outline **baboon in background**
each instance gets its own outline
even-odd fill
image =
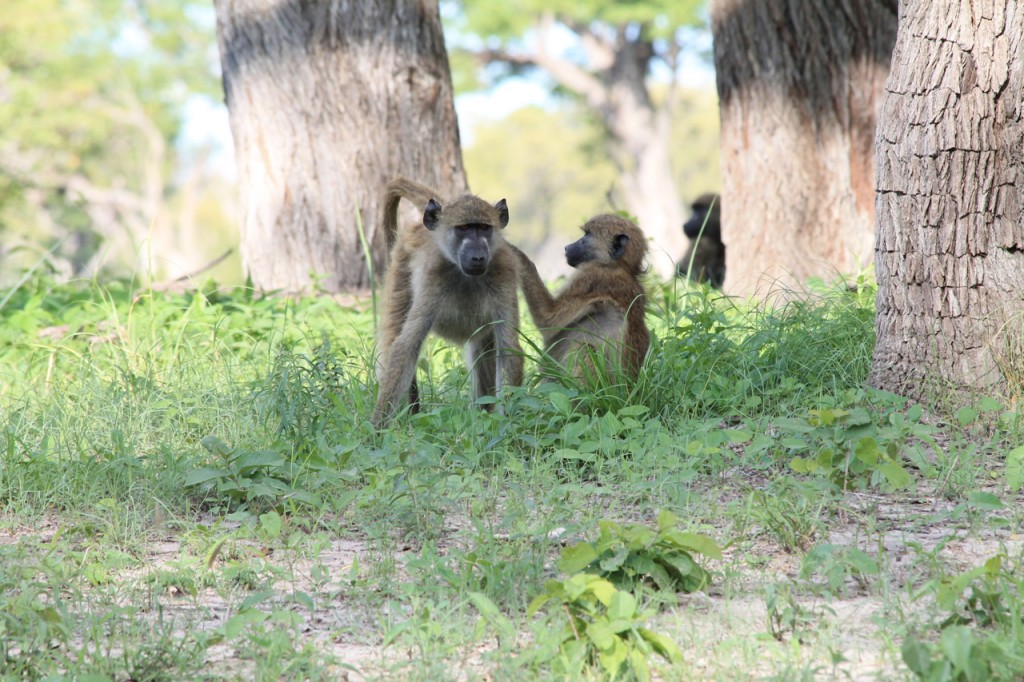
[[[720,207],[720,195],[707,193],[700,195],[691,205],[693,213],[683,225],[684,234],[692,241],[683,258],[677,264],[676,273],[680,278],[688,275],[692,281],[698,282],[707,281],[714,289],[721,289],[726,275],[726,247],[721,238]]]
[[[387,185],[383,207],[382,225],[387,236],[390,262],[386,277],[379,343],[378,377],[379,393],[372,420],[376,427],[386,423],[408,400],[415,411],[419,398],[415,372],[419,352],[430,330],[451,342],[465,345],[466,360],[471,372],[474,396],[495,395],[503,385],[518,385],[522,380],[523,360],[518,337],[518,260],[500,233],[510,219],[504,198],[493,206],[474,195],[465,195],[441,205],[434,190],[405,178],[396,178]],[[423,211],[422,225],[406,226],[399,232],[396,212],[402,197]]]
[[[649,346],[650,336],[645,321],[646,293],[639,278],[643,271],[648,246],[643,233],[632,221],[606,213],[593,218],[583,226],[584,237],[565,247],[566,260],[575,270],[563,290],[555,297],[548,291],[531,260],[517,248],[512,247],[520,258],[520,277],[524,293],[532,318],[542,334],[546,350],[551,357],[564,366],[571,355],[581,348],[601,348],[610,364],[623,367],[632,377],[637,375]]]

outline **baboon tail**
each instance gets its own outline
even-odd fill
[[[387,185],[383,204],[382,223],[389,252],[397,238],[397,221],[398,205],[403,197],[415,205],[421,211],[425,209],[427,204],[431,198],[437,198],[436,193],[426,186],[400,176],[391,180]]]

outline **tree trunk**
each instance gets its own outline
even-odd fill
[[[873,385],[920,400],[943,401],[953,391],[1004,393],[1017,400],[1024,389],[1024,134],[1024,9],[1016,0],[910,0],[901,4],[900,30],[881,111],[876,159],[878,164],[877,339],[870,381]]]
[[[674,85],[670,85],[668,98],[658,105],[652,100],[647,82],[648,72],[656,51],[655,41],[636,25],[569,22],[563,25],[578,34],[586,55],[585,66],[549,50],[549,43],[559,42],[554,36],[555,15],[544,12],[535,25],[536,39],[529,53],[521,54],[486,48],[480,54],[486,61],[535,66],[543,70],[563,88],[581,97],[600,122],[607,135],[610,155],[620,174],[622,208],[636,216],[638,224],[653,242],[649,254],[652,268],[664,278],[674,274],[676,260],[688,246],[681,228],[684,212],[674,180],[669,156],[678,151],[671,148],[671,101]]]
[[[721,104],[722,196],[723,241],[727,244],[728,291],[747,294],[774,286],[799,287],[810,277],[831,279],[856,272],[870,264],[874,231],[874,179],[873,146],[877,102],[882,91],[898,24],[893,0],[713,0],[711,8],[718,90]]]
[[[319,286],[331,291],[368,286],[370,279],[358,233],[359,220],[371,244],[374,268],[379,274],[385,259],[385,238],[377,229],[379,192],[389,177],[401,174],[434,187],[445,197],[466,191],[453,99],[450,73],[436,1],[360,0],[214,0],[224,85],[236,151],[241,196],[243,264],[258,289],[308,290],[312,275],[321,276]]]
[[[647,58],[635,53],[644,48],[644,43],[628,44],[623,40],[611,67],[603,75],[606,91],[606,104],[598,110],[611,138],[612,157],[618,168],[626,209],[636,217],[639,225],[652,241],[649,257],[653,270],[663,277],[674,275],[675,262],[688,246],[682,230],[683,209],[672,171],[670,102],[655,108],[646,85]]]

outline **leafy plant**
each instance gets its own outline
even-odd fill
[[[597,575],[580,573],[561,581],[548,581],[542,594],[533,600],[528,609],[528,615],[533,615],[549,602],[556,601],[562,607],[555,613],[564,613],[568,620],[557,636],[557,649],[542,648],[559,673],[570,674],[582,667],[597,666],[611,680],[630,673],[637,680],[650,680],[650,672],[647,659],[654,652],[670,663],[682,662],[682,654],[669,638],[643,626],[654,614],[654,610],[640,610],[634,595],[618,589],[609,581]]]
[[[908,460],[918,464],[924,462],[918,442],[933,443],[934,428],[920,422],[923,411],[919,405],[912,406],[905,414],[891,410],[891,402],[885,394],[875,392],[866,394],[869,405],[849,408],[825,407],[809,410],[805,417],[774,419],[772,423],[779,433],[779,442],[789,453],[801,453],[791,459],[790,466],[799,473],[823,475],[839,489],[879,488],[889,492],[909,487],[913,480],[905,465]]]
[[[1017,680],[1024,676],[1024,608],[1021,601],[1024,584],[1019,561],[1012,561],[1005,552],[1000,552],[979,566],[954,576],[927,583],[921,592],[934,592],[939,606],[950,614],[941,622],[938,642],[930,643],[914,636],[906,638],[902,647],[903,660],[917,677],[928,682],[970,682],[985,680]]]
[[[189,486],[211,486],[236,504],[255,503],[273,507],[287,500],[318,507],[322,504],[318,495],[296,484],[304,469],[288,461],[286,454],[289,448],[279,443],[269,448],[254,451],[242,448],[232,448],[213,435],[202,439],[203,446],[218,459],[217,466],[208,466],[192,470],[186,475],[184,485]],[[317,466],[307,462],[305,466]]]
[[[824,543],[813,547],[804,558],[800,573],[801,578],[805,579],[817,575],[824,577],[827,586],[832,594],[844,594],[847,580],[851,579],[863,587],[867,578],[879,575],[880,568],[877,560],[858,548]]]
[[[797,481],[787,475],[771,483],[765,489],[751,491],[748,498],[747,511],[751,518],[762,526],[787,552],[804,551],[823,528],[822,516],[825,509],[834,500],[832,495],[816,486]]]
[[[804,634],[813,630],[820,614],[813,609],[802,604],[798,601],[791,584],[771,584],[766,586],[764,595],[765,601],[768,633],[777,641],[784,641],[787,632],[791,633],[802,643]],[[824,606],[824,610],[834,614],[831,608]]]
[[[721,560],[723,550],[709,537],[680,530],[678,517],[666,510],[659,512],[656,529],[641,525],[623,525],[608,521],[599,522],[600,534],[596,541],[577,544],[563,549],[558,565],[566,573],[590,571],[608,579],[617,586],[630,587],[639,581],[652,583],[659,589],[692,592],[702,589],[710,583],[710,574],[693,559],[693,552]]]
[[[929,644],[914,637],[907,638],[901,648],[902,658],[916,678],[928,682],[994,682],[1020,680],[1024,673],[1024,641],[1019,637],[1014,638],[999,634],[986,634],[963,625],[955,625],[943,629],[936,644]]]

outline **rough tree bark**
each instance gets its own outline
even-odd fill
[[[928,402],[950,398],[952,391],[1003,393],[1019,400],[1024,382],[1024,8],[1017,0],[909,0],[901,4],[900,30],[880,114],[878,150],[877,337],[870,382],[878,387]]]
[[[446,196],[466,191],[449,67],[436,0],[322,0],[214,0],[224,85],[236,151],[241,196],[243,264],[258,289],[307,290],[313,274],[325,276],[318,285],[332,291],[368,286],[370,281],[357,230],[357,217],[371,242],[375,269],[379,273],[385,258],[384,236],[377,233],[378,193],[390,175],[403,174],[436,188]]]
[[[896,0],[712,0],[711,13],[721,117],[723,239],[728,246],[728,291],[745,295],[775,285],[787,288],[801,285],[812,275],[832,279],[870,265],[874,232],[874,181],[873,146],[877,102],[883,89],[896,32]]]

